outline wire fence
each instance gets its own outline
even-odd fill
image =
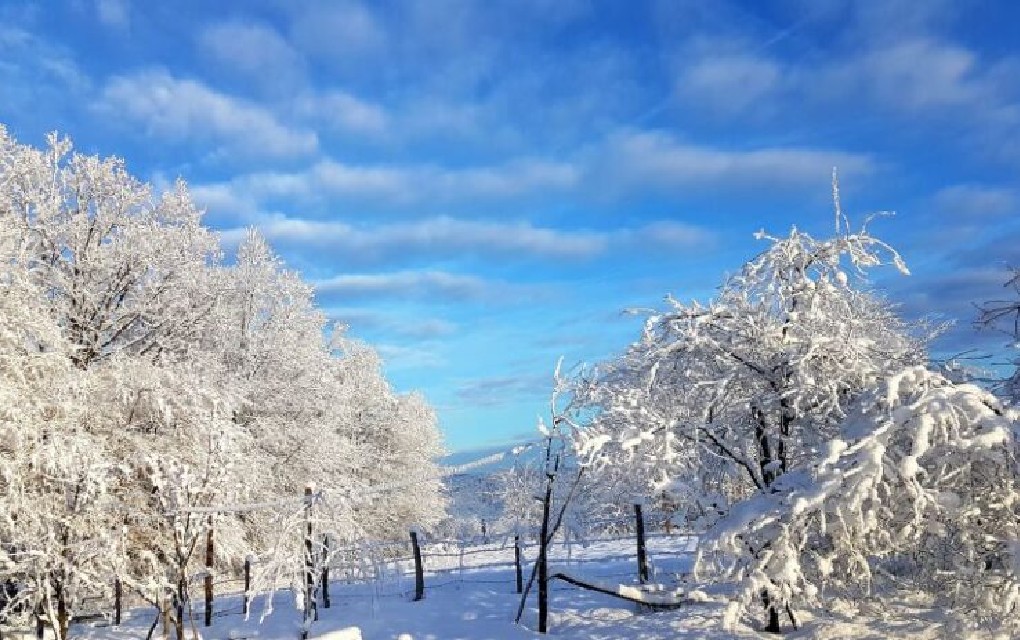
[[[317,579],[328,575],[328,580],[317,584],[315,597],[320,598],[331,593],[341,599],[372,600],[397,597],[410,598],[415,592],[416,573],[420,572],[426,590],[471,584],[505,588],[508,594],[516,594],[518,568],[527,578],[539,552],[537,529],[497,532],[463,538],[434,538],[419,532],[421,563],[416,567],[412,539],[364,541],[330,549],[328,561],[316,565]],[[556,571],[596,576],[600,579],[634,585],[638,580],[637,542],[633,518],[604,518],[592,523],[593,536],[578,535],[576,530],[556,537],[549,545],[548,560]],[[672,579],[689,571],[690,558],[697,541],[696,535],[656,525],[666,521],[665,514],[652,513],[646,519],[652,523],[644,537],[648,561],[655,579]],[[214,596],[210,617],[257,615],[269,595],[245,591],[252,583],[252,574],[260,569],[259,558],[250,557],[243,574],[215,573],[212,584]],[[151,603],[136,594],[124,592],[117,603],[107,594],[87,597],[82,618],[101,624],[113,624],[119,617],[118,610],[153,608]],[[200,623],[204,610],[206,572],[198,572],[187,581],[185,610],[190,618]],[[550,589],[557,592],[576,588],[562,583],[552,583]],[[607,535],[605,531],[621,531],[620,535]]]

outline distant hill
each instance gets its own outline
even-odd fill
[[[516,459],[523,463],[533,463],[538,461],[543,453],[542,447],[534,446],[526,449],[515,455],[509,453],[516,447],[522,447],[529,442],[520,442],[465,450],[451,453],[441,459],[440,463],[443,467],[456,468],[500,454],[507,454],[500,459],[468,469],[455,475],[487,475],[512,468]]]
[[[448,509],[452,517],[464,524],[470,523],[478,527],[483,519],[491,524],[504,511],[500,495],[501,484],[494,476],[502,472],[512,469],[515,463],[526,465],[539,463],[545,450],[539,446],[524,447],[529,443],[523,442],[518,444],[510,443],[497,446],[483,447],[451,453],[440,460],[441,465],[448,469],[465,468],[462,472],[452,473],[444,478],[444,492],[449,500]],[[477,465],[471,463],[483,462]],[[513,453],[516,448],[518,453]]]

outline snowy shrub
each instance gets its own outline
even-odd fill
[[[770,490],[742,503],[701,542],[702,565],[719,561],[739,586],[738,596],[729,609],[730,622],[766,598],[771,604],[788,608],[821,604],[832,595],[857,599],[896,587],[922,590],[936,597],[939,603],[975,624],[989,621],[994,627],[1014,620],[1020,597],[1020,579],[1014,554],[1018,547],[1015,415],[1008,414],[992,395],[972,385],[958,385],[921,367],[914,367],[887,378],[856,401],[841,430],[810,463],[780,477]]]

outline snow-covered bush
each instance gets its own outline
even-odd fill
[[[702,565],[718,563],[740,587],[728,613],[731,621],[760,603],[763,593],[773,605],[791,613],[797,606],[821,604],[835,595],[855,600],[905,587],[924,591],[969,624],[991,623],[992,628],[1015,623],[1020,594],[1018,506],[1016,454],[1016,416],[1008,413],[992,395],[970,384],[955,384],[921,366],[888,377],[857,399],[839,433],[807,464],[778,478],[772,489],[740,504],[701,542]]]

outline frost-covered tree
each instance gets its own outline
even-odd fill
[[[1009,337],[1011,342],[1010,347],[1014,350],[1020,347],[1020,269],[1012,268],[1012,275],[1005,284],[1006,288],[1010,289],[1013,295],[1011,299],[1001,299],[986,301],[978,306],[979,314],[977,321],[978,328],[1001,331]],[[1008,398],[1015,404],[1020,402],[1020,358],[1015,358],[1013,373],[1002,382],[1001,389],[1004,396]]]
[[[22,237],[10,228],[0,227],[0,368],[0,512],[0,581],[19,587],[0,608],[0,615],[45,614],[54,624],[58,638],[66,638],[69,621],[81,604],[81,597],[103,587],[116,551],[110,547],[108,510],[112,498],[108,487],[112,472],[108,456],[82,430],[81,419],[80,372],[69,364],[63,333],[47,312],[46,299],[18,263],[26,248]]]
[[[725,282],[718,297],[705,305],[668,298],[670,309],[649,318],[641,341],[608,367],[605,382],[593,391],[599,412],[593,426],[582,434],[582,453],[604,455],[611,443],[638,459],[662,463],[660,483],[670,474],[667,465],[685,455],[692,443],[738,470],[747,487],[765,492],[779,476],[828,439],[843,418],[848,401],[883,374],[924,360],[923,344],[885,301],[853,286],[867,268],[881,264],[884,256],[905,272],[905,268],[897,253],[864,231],[821,241],[795,229],[786,239],[764,236],[772,246]]]
[[[822,603],[824,597],[842,596],[854,600],[908,585],[929,593],[970,627],[985,623],[993,628],[1016,627],[1016,610],[1020,600],[1020,571],[1016,555],[1020,538],[1016,444],[1017,416],[1006,411],[994,396],[970,384],[956,384],[922,367],[912,367],[886,378],[855,401],[839,433],[806,464],[776,480],[778,491],[759,494],[735,508],[703,542],[700,553],[716,561],[740,587],[727,613],[731,623],[765,592],[774,606],[785,608],[793,619],[793,607]]]
[[[857,396],[888,374],[925,361],[923,336],[917,336],[888,303],[862,286],[867,269],[889,262],[906,274],[900,255],[865,229],[855,233],[843,229],[835,238],[819,240],[795,229],[785,238],[757,234],[771,246],[724,282],[717,297],[708,303],[685,303],[670,297],[668,310],[648,318],[642,339],[617,361],[609,363],[601,380],[590,391],[594,417],[589,427],[579,432],[578,450],[594,466],[620,464],[639,470],[657,487],[681,486],[697,498],[686,507],[711,519],[726,513],[730,505],[755,495],[782,492],[779,478],[808,461],[834,437]],[[769,629],[779,628],[779,610],[769,605]],[[768,604],[768,590],[761,591]]]
[[[213,301],[210,290],[201,286],[207,263],[217,258],[218,246],[214,235],[200,224],[200,213],[192,202],[182,181],[162,197],[154,197],[151,187],[128,174],[121,160],[72,153],[70,142],[51,134],[45,150],[17,144],[0,126],[0,223],[18,231],[26,245],[22,265],[43,289],[64,332],[75,364],[82,368],[124,349],[134,354],[152,356],[181,349],[208,328],[204,322]]]
[[[420,396],[395,394],[370,348],[348,349],[330,340],[310,286],[285,266],[256,232],[249,234],[231,265],[222,264],[218,236],[206,229],[182,181],[162,196],[127,173],[123,161],[73,153],[69,141],[51,135],[42,150],[19,144],[0,127],[0,423],[0,580],[23,585],[11,607],[46,614],[61,639],[83,596],[102,594],[117,580],[154,604],[179,639],[184,637],[189,582],[203,570],[199,549],[210,529],[216,534],[216,570],[235,571],[250,552],[296,569],[303,566],[305,526],[259,505],[292,505],[302,514],[304,486],[316,483],[315,531],[348,538],[435,521],[443,512],[434,457],[440,450],[435,415]],[[356,504],[370,483],[385,489]]]
[[[358,446],[351,471],[358,480],[348,491],[358,511],[357,521],[364,532],[376,538],[403,537],[410,525],[429,527],[438,523],[445,510],[440,469],[435,461],[443,452],[435,413],[420,394],[397,394],[383,376],[381,358],[368,346],[339,334],[334,337],[334,346],[341,356],[336,362],[335,389],[346,401],[335,422]]]

